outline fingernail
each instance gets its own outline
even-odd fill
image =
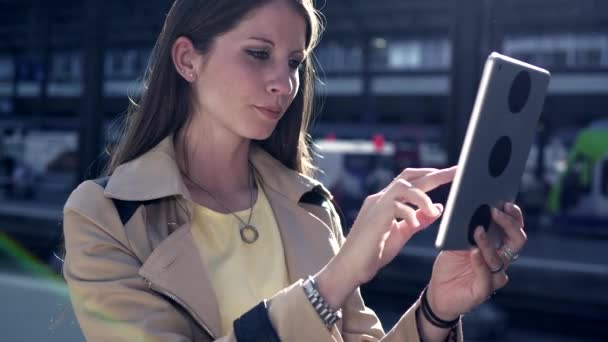
[[[508,202],[505,204],[505,208],[510,211],[512,211],[514,208],[514,204],[510,202]]]
[[[441,215],[441,213],[443,213],[444,208],[442,204],[440,203],[436,203],[435,206]]]

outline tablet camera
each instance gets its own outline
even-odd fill
[[[496,142],[491,151],[489,162],[489,174],[494,178],[500,177],[508,165],[511,158],[512,146],[511,139],[507,136],[503,136]]]
[[[516,114],[520,112],[525,106],[528,100],[530,94],[531,86],[531,81],[530,74],[526,71],[520,71],[517,75],[511,85],[509,93],[509,108],[512,113]]]
[[[469,232],[468,237],[470,245],[476,246],[476,243],[474,239],[474,232],[476,227],[482,226],[487,233],[491,222],[491,210],[489,205],[484,204],[477,208],[473,214],[469,223]]]

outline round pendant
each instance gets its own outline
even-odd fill
[[[251,244],[255,242],[259,237],[259,233],[257,229],[254,226],[250,225],[245,225],[247,226],[243,226],[240,230],[241,239],[245,242],[249,244]]]

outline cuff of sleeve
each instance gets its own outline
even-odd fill
[[[272,342],[280,342],[280,341],[269,318],[267,307],[267,302],[264,300],[253,308],[234,321],[233,326],[234,333],[239,342],[255,342],[259,341]]]
[[[417,323],[416,318],[416,311],[421,303],[418,299],[406,312],[400,319],[386,335],[383,341],[420,341],[420,337],[418,333]]]
[[[457,325],[452,328],[450,332],[446,341],[453,342],[463,342],[462,322],[461,318]]]
[[[386,335],[384,341],[421,341],[418,331],[416,312],[422,303],[419,298],[407,311]],[[463,342],[462,325],[462,320],[460,320],[456,326],[451,330],[446,341],[453,342]]]
[[[331,330],[327,329],[324,323],[306,297],[302,285],[303,281],[300,280],[270,298],[268,310],[270,319],[281,341],[333,341],[337,330],[336,324],[333,325]]]

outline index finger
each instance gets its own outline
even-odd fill
[[[410,182],[416,179],[424,176],[430,173],[439,170],[435,168],[406,168],[383,189],[386,190],[392,186],[396,182],[400,179]]]
[[[411,181],[411,184],[417,188],[425,192],[432,190],[444,184],[450,183],[454,178],[458,166],[451,166],[453,167],[438,170],[430,173],[415,180]]]
[[[401,178],[407,181],[411,181],[418,178],[426,175],[430,173],[438,171],[438,169],[436,168],[407,168],[402,171],[400,175],[395,178]]]

